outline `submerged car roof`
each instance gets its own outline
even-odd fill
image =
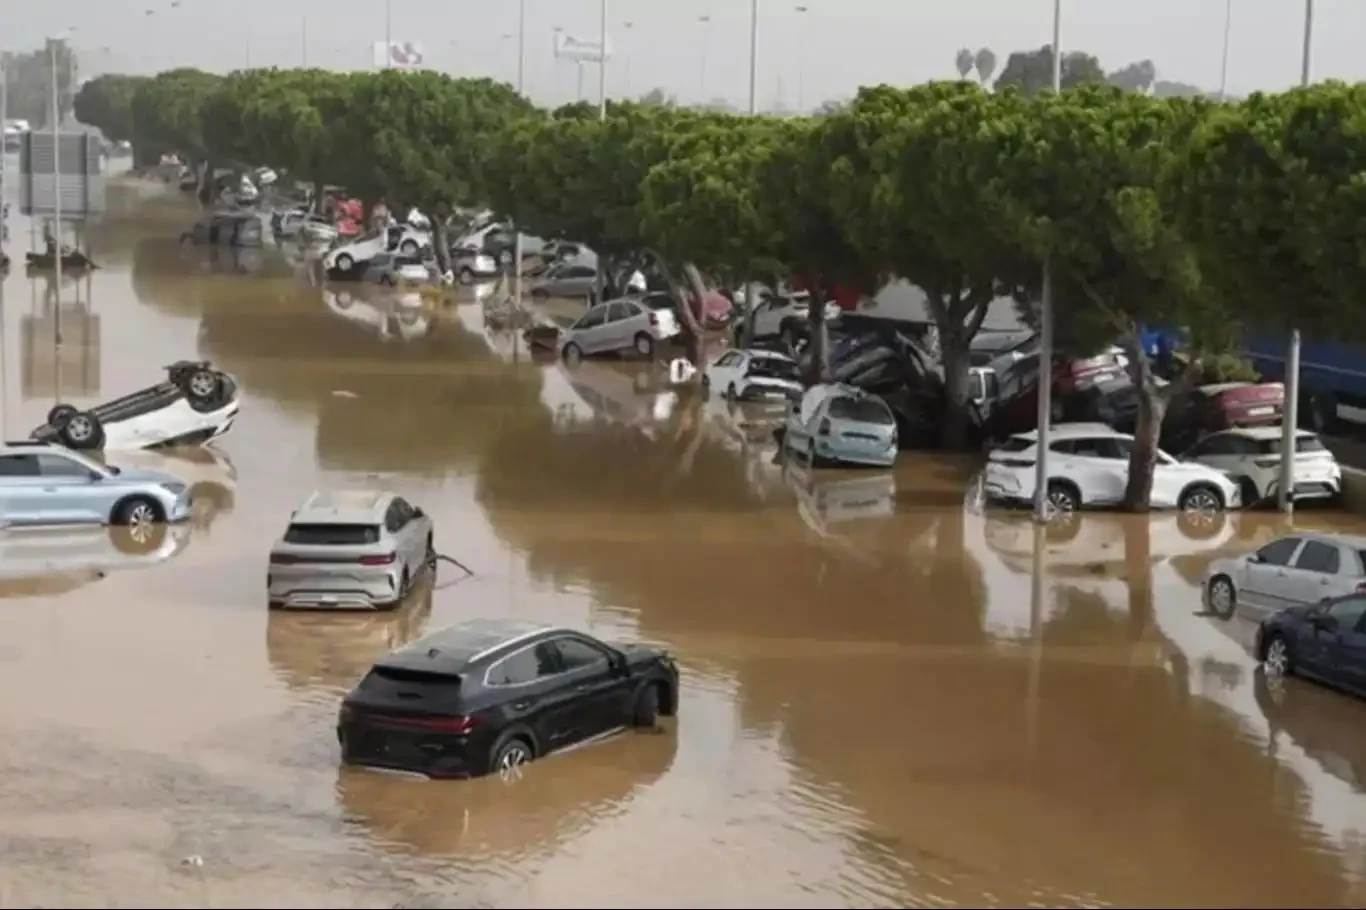
[[[454,625],[432,633],[393,652],[376,662],[376,667],[391,668],[459,676],[474,659],[491,650],[553,630],[554,626],[533,621],[507,618],[503,619],[476,619]]]
[[[292,522],[314,524],[354,524],[376,522],[381,518],[394,494],[380,490],[320,490],[312,493],[290,518]]]

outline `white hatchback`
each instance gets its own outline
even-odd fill
[[[702,380],[708,392],[716,392],[731,400],[784,399],[799,399],[803,392],[798,364],[790,357],[779,352],[764,350],[730,350],[723,353],[707,367]]]
[[[1209,567],[1204,588],[1205,607],[1211,612],[1224,618],[1232,617],[1240,603],[1270,611],[1292,606],[1316,603],[1324,599],[1366,592],[1366,537],[1302,532],[1270,542],[1252,553],[1216,561]]]
[[[1132,437],[1099,423],[1072,423],[1053,426],[1048,459],[1048,501],[1054,510],[1065,512],[1081,508],[1116,506],[1122,502],[1127,484]],[[1154,473],[1151,502],[1155,508],[1178,508],[1184,511],[1220,511],[1241,506],[1239,486],[1222,472],[1198,463],[1182,462],[1159,450]],[[1023,504],[1033,500],[1038,450],[1037,430],[1011,436],[990,453],[984,476],[985,494],[992,499]]]
[[[1208,435],[1183,455],[1184,459],[1200,463],[1224,472],[1240,485],[1243,503],[1248,506],[1278,496],[1281,467],[1282,426],[1231,429]],[[1296,434],[1292,494],[1296,501],[1336,498],[1342,489],[1342,471],[1334,455],[1314,433],[1300,429]]]

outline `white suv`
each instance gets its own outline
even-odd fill
[[[1129,460],[1133,437],[1116,431],[1104,424],[1076,423],[1053,426],[1049,457],[1048,501],[1054,510],[1065,512],[1085,507],[1116,506],[1122,501],[1128,478]],[[1152,506],[1159,508],[1178,508],[1184,511],[1219,511],[1241,505],[1239,486],[1220,471],[1200,464],[1179,461],[1158,450],[1152,490]],[[1033,501],[1039,438],[1036,430],[1012,436],[991,452],[984,474],[985,493],[991,499],[1022,503]]]
[[[1281,467],[1282,426],[1231,429],[1211,434],[1203,439],[1183,455],[1185,459],[1209,466],[1227,474],[1239,484],[1244,505],[1250,505],[1277,496]],[[1342,473],[1336,458],[1313,432],[1301,430],[1296,432],[1293,495],[1297,501],[1336,498],[1341,491]]]

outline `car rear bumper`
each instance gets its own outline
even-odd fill
[[[467,779],[479,776],[487,771],[486,764],[472,759],[467,743],[458,740],[447,742],[440,738],[386,730],[355,723],[337,725],[337,734],[343,762],[353,766],[421,775],[433,779]]]
[[[392,569],[380,572],[358,572],[348,565],[346,573],[329,574],[314,567],[302,571],[290,566],[272,565],[268,579],[268,596],[271,603],[289,608],[337,610],[341,609],[370,610],[395,605],[401,598],[399,571]]]

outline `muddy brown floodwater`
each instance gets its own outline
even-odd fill
[[[785,471],[773,463],[762,415],[672,391],[646,366],[589,362],[572,372],[533,360],[473,302],[450,304],[311,288],[273,248],[254,255],[202,254],[174,242],[193,215],[150,187],[118,186],[108,219],[89,233],[99,272],[62,290],[60,355],[53,353],[58,309],[48,281],[14,270],[3,284],[3,431],[22,437],[58,398],[85,405],[151,383],[165,362],[203,355],[237,376],[246,390],[240,422],[213,452],[142,454],[199,486],[204,503],[192,524],[140,550],[95,533],[38,546],[0,537],[0,906],[321,907],[1361,906],[1366,897],[1366,705],[1291,681],[1287,692],[1267,693],[1246,650],[1250,625],[1200,616],[1198,582],[1209,560],[1278,533],[1274,518],[1240,514],[1204,524],[1091,515],[1048,531],[1041,584],[1033,588],[1034,532],[1025,519],[970,508],[970,465],[908,454],[894,473]],[[433,628],[474,615],[521,615],[669,645],[684,667],[681,717],[661,735],[633,735],[534,765],[522,782],[428,783],[339,768],[333,724],[339,697],[380,654]],[[476,570],[469,581],[445,574],[398,613],[360,616],[269,613],[263,600],[266,551],[294,505],[313,487],[371,482],[396,487],[436,517],[438,547]],[[16,220],[10,254],[24,252],[26,227]],[[1339,517],[1309,512],[1297,520],[1326,527]]]

